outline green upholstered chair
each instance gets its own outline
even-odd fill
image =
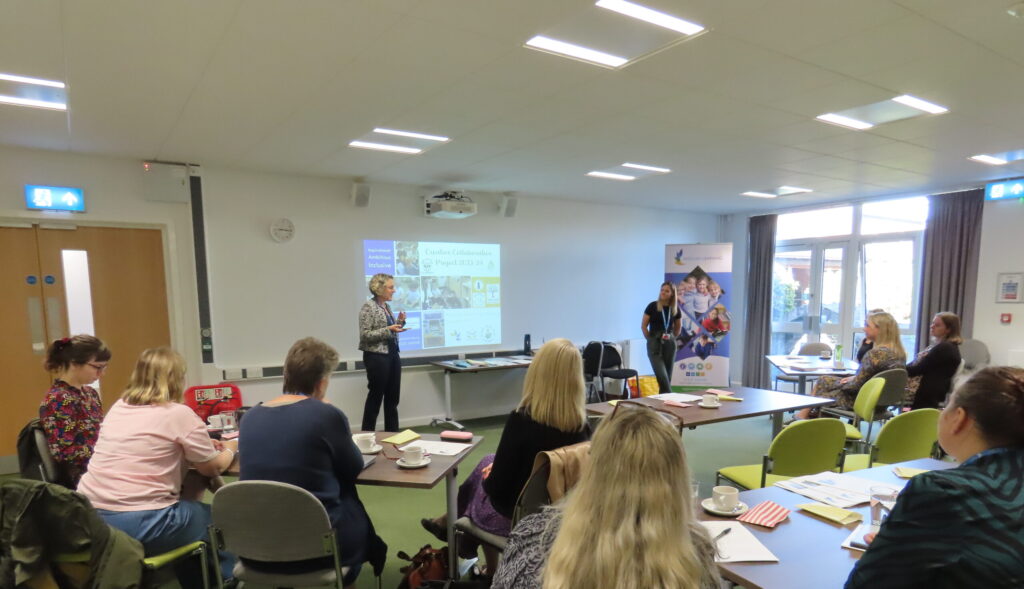
[[[142,562],[147,578],[146,587],[156,584],[149,580],[150,576],[181,559],[198,556],[203,579],[203,589],[209,589],[209,570],[206,543],[202,541],[197,541],[164,553],[144,558]],[[89,551],[56,555],[51,561],[55,563],[75,563],[84,564],[90,561],[91,555]]]
[[[844,471],[859,470],[876,466],[929,457],[933,452],[937,439],[937,427],[940,411],[932,408],[924,408],[900,414],[887,422],[881,429],[874,444],[870,444],[868,454],[847,455],[845,463]]]
[[[761,464],[726,467],[716,472],[716,481],[726,479],[748,489],[761,488],[789,478],[842,468],[844,456],[845,430],[842,423],[834,419],[814,419],[795,422],[781,431],[772,442]]]
[[[853,424],[845,423],[846,440],[853,442],[869,442],[874,421],[879,416],[877,410],[881,397],[885,389],[886,380],[877,376],[862,384],[854,403],[853,411],[829,408],[822,408],[822,414],[849,418],[853,418]],[[869,422],[868,433],[866,439],[860,428],[861,421]]]

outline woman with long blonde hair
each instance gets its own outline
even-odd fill
[[[86,496],[106,522],[140,541],[147,555],[160,554],[198,540],[206,540],[211,508],[199,500],[201,496],[186,496],[182,491],[184,474],[190,464],[201,475],[216,477],[230,466],[236,454],[237,442],[215,443],[209,437],[205,424],[191,409],[181,403],[184,390],[186,366],[183,357],[169,348],[146,349],[137,361],[126,389],[104,418],[93,456],[77,490]],[[200,586],[201,581],[192,570],[179,570],[179,579],[184,587]],[[230,578],[234,562],[230,555],[222,554],[222,577]]]
[[[458,515],[470,517],[476,526],[495,535],[508,536],[514,507],[519,494],[529,477],[535,457],[539,453],[574,444],[589,439],[590,431],[585,412],[585,385],[580,351],[570,340],[560,338],[546,342],[533,358],[525,379],[522,399],[517,409],[509,415],[495,454],[484,457],[460,488],[458,496]],[[420,520],[423,527],[443,541],[447,541],[446,519],[442,517]],[[486,569],[481,573],[487,576],[493,574],[499,555],[488,546],[484,546]],[[475,556],[477,548],[467,537],[459,540],[459,551],[466,558]]]
[[[651,409],[622,404],[622,409],[605,418],[592,439],[589,462],[579,483],[568,494],[562,502],[523,519],[513,531],[492,586],[496,589],[572,589],[580,587],[591,589],[708,589],[718,587],[719,578],[715,564],[713,544],[705,529],[696,521],[685,452],[677,430]]]
[[[873,341],[873,346],[864,356],[856,374],[840,379],[836,377],[824,376],[818,379],[811,393],[812,396],[832,398],[836,400],[834,408],[851,409],[862,385],[879,373],[886,370],[905,367],[906,354],[901,342],[898,323],[888,312],[877,312],[868,316],[864,326],[865,335]],[[796,419],[803,419],[816,415],[812,409],[804,409],[796,414]]]

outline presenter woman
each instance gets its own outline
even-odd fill
[[[644,336],[647,341],[647,353],[658,382],[660,393],[671,392],[670,385],[676,350],[676,338],[681,334],[681,314],[676,303],[677,297],[674,284],[665,281],[661,286],[658,300],[650,302],[644,312],[641,327]]]
[[[384,405],[385,431],[399,431],[398,406],[400,398],[401,368],[399,353],[398,334],[404,331],[406,316],[404,311],[395,316],[388,304],[395,292],[393,275],[379,273],[370,278],[369,289],[373,297],[364,304],[359,313],[359,348],[362,352],[368,380],[368,395],[365,403],[361,427],[362,431],[375,431],[382,400]]]

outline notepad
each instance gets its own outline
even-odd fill
[[[717,563],[740,562],[779,562],[778,558],[766,547],[741,523],[733,521],[704,521],[700,523],[708,530],[712,538],[719,536],[724,529],[731,528],[730,533],[720,537],[716,542],[717,555],[715,559]]]
[[[419,434],[410,429],[407,429],[382,440],[382,442],[398,445],[405,444],[420,437]]]
[[[859,513],[840,508],[819,503],[808,503],[795,506],[800,509],[834,522],[844,525],[863,520],[863,516]]]
[[[915,476],[929,471],[928,469],[924,469],[905,467],[897,466],[893,468],[894,474],[898,477],[904,479],[909,479]]]

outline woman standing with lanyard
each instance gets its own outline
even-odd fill
[[[676,337],[681,333],[681,314],[676,303],[677,298],[675,287],[670,281],[662,283],[658,300],[651,302],[644,311],[641,328],[647,343],[647,353],[659,385],[659,393],[671,392],[670,383],[676,351]]]
[[[384,405],[385,431],[398,431],[398,407],[400,395],[401,367],[399,353],[398,334],[405,330],[406,315],[404,311],[395,316],[388,304],[395,292],[393,275],[379,273],[370,278],[369,289],[374,297],[363,304],[359,314],[360,339],[358,348],[362,351],[368,380],[368,394],[364,409],[361,430],[374,432],[382,401]]]

